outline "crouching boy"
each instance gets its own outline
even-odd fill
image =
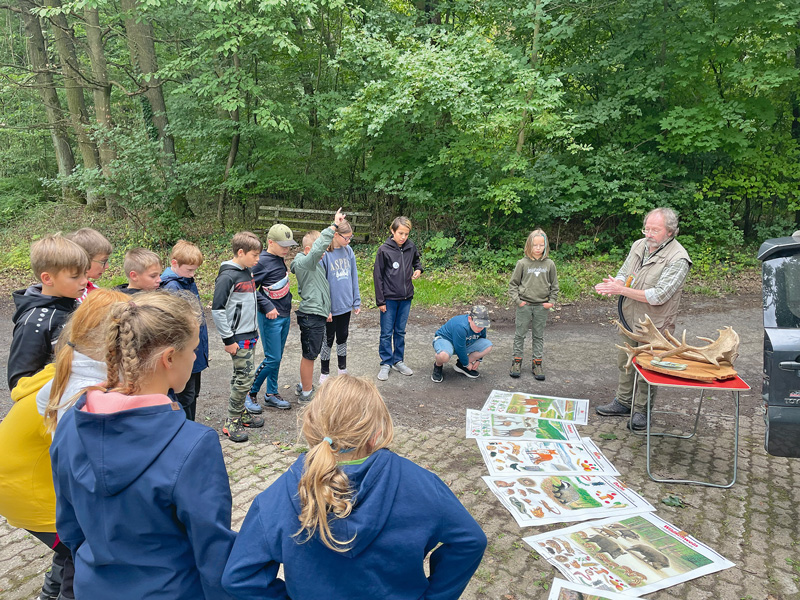
[[[480,305],[472,306],[470,313],[453,317],[437,330],[433,340],[433,346],[435,353],[435,362],[431,378],[435,382],[441,382],[443,378],[443,365],[449,362],[454,353],[457,357],[453,370],[470,378],[475,378],[479,376],[478,368],[483,358],[491,352],[493,343],[486,338],[486,330],[490,325],[487,307]]]

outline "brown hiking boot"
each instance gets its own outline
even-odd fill
[[[514,357],[511,366],[509,374],[512,378],[519,378],[521,375],[521,371],[522,357]]]
[[[535,379],[539,381],[545,381],[545,375],[543,367],[543,363],[542,359],[533,359],[532,364],[532,371]]]

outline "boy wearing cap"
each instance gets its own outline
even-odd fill
[[[275,224],[269,230],[267,236],[267,246],[260,254],[258,263],[252,270],[257,289],[258,309],[257,319],[264,353],[264,358],[256,371],[253,384],[246,400],[246,408],[251,412],[261,413],[262,409],[258,402],[258,393],[266,380],[265,406],[286,410],[291,408],[290,403],[282,398],[278,392],[278,377],[282,356],[289,331],[292,296],[290,291],[289,274],[285,260],[292,246],[296,246],[291,229],[283,224]]]
[[[479,377],[478,368],[483,358],[491,352],[493,343],[486,338],[486,330],[490,325],[487,308],[481,305],[477,305],[472,307],[469,313],[456,316],[447,321],[436,333],[433,340],[433,346],[435,353],[435,362],[431,378],[435,382],[441,382],[443,378],[443,365],[449,362],[453,354],[457,355],[457,360],[454,366],[455,371],[473,379]]]

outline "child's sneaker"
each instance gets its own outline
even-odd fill
[[[403,361],[399,361],[392,366],[392,370],[393,369],[397,371],[403,375],[409,376],[413,375],[413,370],[406,365],[405,365]]]
[[[259,428],[263,427],[265,422],[263,417],[249,413],[249,411],[245,410],[242,415],[241,420],[243,426],[247,428]]]
[[[245,399],[245,409],[249,412],[253,414],[261,414],[263,410],[260,404],[258,403],[257,394],[250,392]]]
[[[479,377],[479,372],[475,370],[469,368],[465,366],[457,359],[456,363],[453,367],[455,371],[473,379]]]
[[[437,383],[443,381],[443,366],[435,364],[432,371],[431,380]]]
[[[338,375],[343,375],[348,374],[348,372],[346,368],[344,369],[338,369]]]
[[[377,380],[384,381],[388,380],[389,376],[390,369],[390,365],[386,364],[381,364],[379,372],[377,376]]]
[[[532,371],[535,379],[539,381],[545,381],[545,375],[543,367],[543,363],[542,359],[533,359],[532,366]]]
[[[311,402],[316,392],[316,388],[312,386],[312,390],[307,393],[301,391],[298,397],[299,404],[303,405],[307,404]]]
[[[264,402],[265,406],[270,407],[286,410],[292,409],[290,403],[282,398],[278,393],[272,394],[267,393],[264,397]]]
[[[249,437],[243,426],[241,419],[233,419],[229,417],[226,420],[223,427],[223,432],[232,442],[243,442],[248,441]]]
[[[522,357],[514,357],[511,366],[509,374],[513,378],[519,378],[521,375],[521,371]]]
[[[321,373],[319,377],[319,382],[320,386],[329,376],[329,373]]]

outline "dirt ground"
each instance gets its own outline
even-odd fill
[[[615,329],[611,322],[616,316],[616,302],[605,299],[596,299],[560,306],[552,313],[545,332],[545,361],[547,381],[534,381],[529,369],[530,338],[526,343],[525,370],[521,379],[513,380],[508,375],[514,328],[514,310],[490,304],[492,324],[488,334],[495,348],[484,362],[480,379],[469,380],[446,366],[444,382],[435,385],[430,378],[433,361],[431,341],[437,328],[451,316],[463,311],[465,307],[439,307],[427,311],[413,306],[407,329],[405,361],[416,373],[409,378],[392,371],[388,381],[378,383],[397,424],[417,429],[463,422],[465,408],[480,408],[492,389],[522,390],[557,396],[588,398],[595,404],[611,400],[616,385],[615,352]],[[726,297],[684,296],[677,332],[687,329],[689,336],[716,336],[715,330],[731,324],[741,337],[740,359],[736,366],[740,373],[757,391],[760,387],[762,328],[761,298],[756,293]],[[219,430],[226,414],[231,363],[207,314],[211,352],[211,367],[203,373],[197,420]],[[348,353],[348,369],[351,374],[375,377],[379,368],[378,354],[379,314],[377,309],[366,309],[352,319]],[[293,387],[299,378],[300,345],[298,328],[293,318],[278,385],[287,399],[294,403]],[[4,416],[10,407],[5,371],[12,328],[13,307],[8,300],[0,303],[0,339],[7,340],[0,347],[0,416]],[[292,441],[296,439],[296,411],[266,410],[264,436],[275,441]],[[759,407],[761,395],[754,392],[742,396],[744,413],[751,413]]]

